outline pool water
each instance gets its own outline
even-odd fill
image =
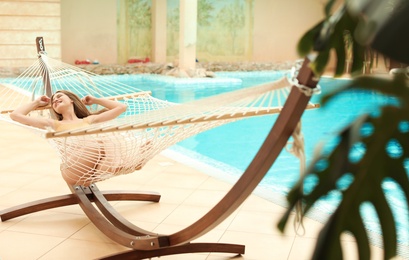
[[[253,158],[270,130],[277,115],[246,119],[232,123],[204,132],[185,140],[170,148],[171,154],[183,162],[199,168],[216,177],[233,183],[239,178]],[[302,130],[305,141],[305,150],[307,162],[311,161],[316,146],[325,141],[325,149],[331,149],[335,144],[334,134],[363,113],[376,113],[380,105],[384,105],[391,102],[391,98],[380,95],[374,92],[350,91],[340,95],[323,108],[312,110],[307,110],[302,117]],[[165,100],[182,103],[209,96],[276,80],[287,74],[285,71],[279,72],[270,72],[231,72],[217,73],[217,81],[203,79],[193,80],[173,79],[148,75],[142,76],[115,76],[126,84],[135,84],[139,88],[152,91],[152,96]],[[260,184],[255,193],[277,203],[285,204],[284,197],[298,179],[300,170],[298,159],[284,149],[275,163]],[[397,222],[398,241],[405,246],[409,244],[409,214],[405,204],[405,199],[403,193],[393,181],[385,181],[384,186],[388,199],[392,206]],[[335,209],[339,202],[340,195],[335,193],[319,201],[315,206],[311,214],[313,218],[324,221]],[[381,241],[379,222],[372,206],[365,204],[362,208],[367,229],[375,240]],[[312,102],[319,103],[323,95],[338,88],[344,84],[346,80],[326,78],[322,78],[319,83],[323,92],[312,97]]]

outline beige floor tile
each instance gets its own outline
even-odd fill
[[[60,193],[57,191],[49,191],[45,188],[39,191],[21,188],[12,191],[0,197],[1,200],[0,203],[2,205],[10,206],[9,207],[31,202],[38,200],[41,200],[47,198],[60,195],[67,194],[67,191],[62,192]]]
[[[0,259],[9,260],[34,260],[39,259],[51,249],[55,247],[65,240],[64,238],[42,235],[25,233],[8,231],[4,231],[0,233]]]
[[[117,190],[119,185],[120,186],[122,190],[141,190],[143,186],[158,174],[157,174],[150,172],[144,168],[144,169],[137,171],[134,172],[129,174],[117,176],[114,178],[109,179],[98,183],[98,187],[102,190],[102,189],[107,190]]]
[[[85,241],[103,243],[116,243],[113,241],[104,234],[92,223],[89,223],[74,233],[70,238],[77,240],[81,240]]]
[[[54,208],[47,211],[61,213],[65,214],[78,215],[85,217],[86,217],[85,213],[84,212],[79,205],[75,204],[73,205],[62,207]],[[45,210],[44,212],[46,212]]]
[[[316,246],[317,240],[316,238],[300,237],[296,237],[293,248],[291,251],[289,260],[310,259],[313,254],[315,246]],[[343,259],[352,260],[357,260],[359,259],[357,250],[356,243],[349,238],[349,239],[341,241],[342,250],[343,254]],[[383,250],[380,248],[371,245],[371,255],[370,260],[379,260],[384,259],[383,254]],[[401,259],[399,256],[396,260]]]
[[[232,185],[233,184],[228,183],[224,181],[218,180],[214,178],[209,178],[205,180],[198,188],[204,190],[212,190],[225,191],[223,192],[229,191]]]
[[[164,183],[160,183],[156,185],[146,185],[141,189],[143,190],[154,191],[160,193],[161,197],[160,201],[161,203],[180,204],[184,202],[188,196],[190,196],[195,190],[196,189],[183,188],[167,187]]]
[[[196,190],[189,196],[187,198],[183,203],[185,205],[203,206],[212,207],[218,203],[226,194],[226,191],[212,190]]]
[[[169,216],[178,206],[177,204],[160,203],[140,202],[118,202],[115,206],[116,210],[129,220],[132,221],[141,221],[146,222],[159,223]]]
[[[258,211],[264,211],[273,212],[277,213],[284,214],[286,208],[283,207],[272,203],[269,201],[263,198],[253,195],[249,196],[243,204],[241,208],[244,210],[249,210],[249,211],[253,210]]]
[[[260,260],[276,259],[279,260],[283,259],[287,259],[288,256],[293,243],[294,238],[290,236],[286,236],[258,233],[239,232],[233,231],[227,231],[223,236],[220,242],[229,243],[242,244],[246,246],[245,253],[242,257],[247,260],[249,259]]]
[[[202,253],[196,253],[192,254],[184,254],[169,256],[163,256],[157,259],[175,260],[207,260],[208,258],[208,254]]]
[[[38,259],[41,260],[53,260],[58,259],[58,260],[87,259],[95,259],[99,258],[116,253],[124,251],[129,249],[122,246],[118,245],[114,243],[106,243],[87,241],[72,239],[68,239],[63,242],[57,246],[53,248],[48,252]]]
[[[17,223],[23,220],[26,217],[19,217],[21,218],[16,218],[6,221],[4,221],[0,222],[0,232],[6,230]]]
[[[9,186],[5,186],[0,184],[0,197],[5,195],[16,190],[17,189]],[[4,206],[3,204],[2,206]]]
[[[317,241],[317,239],[315,238],[311,238],[296,236],[298,237],[295,237],[294,243],[291,249],[288,260],[306,260],[311,259],[312,254]]]
[[[319,233],[322,229],[324,225],[321,223],[317,221],[307,218],[303,218],[303,219],[302,223],[296,224],[297,230],[297,234],[302,237],[309,238],[318,238]],[[293,228],[293,219],[292,221],[288,223],[288,228]]]
[[[195,222],[199,219],[205,214],[209,211],[209,207],[198,206],[188,205],[179,205],[162,223],[178,225],[187,226]]]
[[[256,233],[269,234],[281,235],[281,232],[278,230],[277,225],[278,222],[282,216],[282,214],[263,211],[249,211],[241,210],[234,219],[232,223],[229,227],[229,230],[240,232]],[[285,234],[295,236],[295,231],[290,224],[289,227],[285,229]],[[291,218],[289,222],[291,224]]]
[[[0,173],[0,180],[1,186],[2,186],[7,183],[7,187],[11,188],[9,187],[19,188],[23,186],[27,185],[41,178],[42,177],[31,173],[23,172],[22,172],[18,170],[14,171],[6,170],[2,170]]]
[[[163,234],[172,234],[180,231],[187,228],[191,225],[196,223],[205,213],[202,214],[199,214],[198,213],[196,217],[188,218],[184,218],[178,221],[170,220],[172,221],[165,220],[161,223],[158,226],[154,231]],[[233,214],[216,226],[209,232],[215,231],[220,232],[218,231],[223,231],[223,232],[227,230],[235,216],[236,212],[233,213]],[[203,237],[206,237],[207,233],[197,239],[201,240]],[[173,218],[173,217],[177,218],[177,215],[176,215],[171,217]],[[188,219],[189,221],[185,220]],[[209,242],[211,241],[206,241]]]
[[[59,173],[57,174],[47,175],[40,178],[24,186],[24,190],[39,191],[46,191],[55,195],[56,196],[67,194],[71,193],[70,189],[62,178],[60,174]]]
[[[152,183],[157,185],[162,184],[160,183],[166,184],[167,187],[180,188],[190,188],[188,189],[196,188],[202,184],[209,177],[204,175],[192,175],[190,172],[190,175],[182,172],[183,171],[179,172],[177,171],[173,172],[168,169],[166,169],[163,173],[151,179],[151,180],[148,184],[152,184]]]
[[[170,235],[178,232],[186,228],[186,225],[179,225],[173,224],[161,223],[156,227],[152,230],[152,231],[159,234],[163,234]]]
[[[220,241],[225,232],[225,229],[223,228],[217,227],[202,236],[194,240],[193,242],[210,243],[216,243]]]
[[[89,223],[89,219],[84,216],[68,214],[64,214],[50,211],[46,212],[45,211],[34,214],[28,216],[19,222],[12,226],[7,229],[9,231],[13,231],[17,232],[43,235],[57,237],[69,237]]]
[[[238,255],[226,254],[212,253],[205,259],[208,260],[243,260],[247,259],[248,260],[252,260],[249,258],[244,256],[246,255]]]

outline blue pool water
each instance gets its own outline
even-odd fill
[[[207,131],[185,140],[170,148],[179,158],[182,162],[187,163],[192,160],[191,164],[202,169],[218,178],[233,182],[242,174],[256,153],[274,122],[276,116],[266,116],[242,120]],[[174,102],[185,102],[233,90],[276,80],[282,77],[286,72],[233,72],[217,73],[217,79],[231,79],[224,81],[214,81],[202,79],[190,81],[153,76],[116,76],[119,80],[129,84],[136,84],[138,88],[145,90],[151,90],[154,97]],[[312,155],[316,146],[324,141],[327,143],[326,147],[331,148],[334,144],[333,138],[335,133],[354,119],[359,115],[366,112],[376,113],[379,106],[394,101],[389,98],[372,92],[354,91],[339,95],[336,99],[320,109],[306,111],[302,118],[302,129],[305,139],[305,150],[307,158],[307,163],[312,159]],[[285,204],[284,197],[299,177],[299,160],[284,149],[278,159],[260,184],[256,192],[260,195],[275,202]],[[387,196],[392,205],[398,225],[398,239],[405,249],[409,242],[409,215],[402,192],[394,182],[386,181],[384,185]],[[339,201],[339,194],[334,193],[317,203],[312,214],[316,219],[324,221],[335,208]],[[375,240],[381,241],[379,222],[371,205],[364,205],[362,209],[365,219],[365,224]],[[322,78],[319,83],[323,92],[313,97],[311,102],[318,103],[323,95],[343,85],[345,80],[338,79]]]

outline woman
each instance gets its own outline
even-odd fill
[[[106,121],[116,118],[121,114],[126,111],[127,107],[125,104],[118,102],[102,98],[98,98],[91,96],[86,96],[81,100],[77,95],[65,90],[58,91],[50,98],[46,96],[42,96],[31,102],[15,110],[10,114],[10,118],[23,124],[40,128],[45,129],[50,127],[56,131],[67,130],[73,128]],[[29,113],[39,107],[46,106],[51,102],[52,110],[55,114],[58,120],[43,118],[37,118],[28,116]],[[85,105],[92,105],[94,104],[100,105],[108,109],[96,114],[91,114]]]
[[[33,101],[14,110],[10,115],[11,119],[27,125],[44,129],[51,128],[57,131],[62,131],[77,128],[85,127],[92,124],[104,122],[115,118],[127,110],[127,106],[122,103],[102,98],[98,98],[88,95],[81,99],[77,95],[65,90],[59,90],[52,97],[42,96]],[[68,184],[73,185],[81,184],[87,186],[93,182],[93,177],[97,171],[115,171],[119,169],[109,166],[114,161],[113,157],[106,148],[103,140],[89,140],[83,139],[86,141],[65,143],[63,148],[64,156],[61,166],[61,171],[64,179]],[[32,117],[27,114],[40,107],[49,105],[51,102],[51,110],[56,119],[37,117]],[[105,109],[93,115],[86,107],[94,104],[100,105],[106,108]]]

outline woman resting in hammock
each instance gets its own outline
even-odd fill
[[[115,118],[127,110],[127,105],[120,102],[110,100],[102,98],[98,98],[88,95],[81,99],[76,95],[68,91],[60,90],[55,93],[52,97],[42,96],[33,101],[18,108],[9,115],[11,119],[23,124],[44,129],[51,128],[57,131],[67,130],[84,127],[93,124],[107,121]],[[103,139],[85,139],[80,142],[72,142],[64,143],[64,147],[59,149],[66,149],[65,157],[61,166],[62,175],[65,181],[71,185],[81,184],[87,186],[95,180],[93,177],[97,171],[106,172],[113,172],[118,171],[118,167],[113,165],[118,165],[118,162],[113,163],[114,158],[119,158],[119,156],[107,156],[110,150]],[[51,103],[52,110],[55,119],[39,117],[32,117],[27,114],[40,107],[49,105]],[[93,114],[87,109],[86,105],[92,105],[95,104],[105,107],[103,111]]]

